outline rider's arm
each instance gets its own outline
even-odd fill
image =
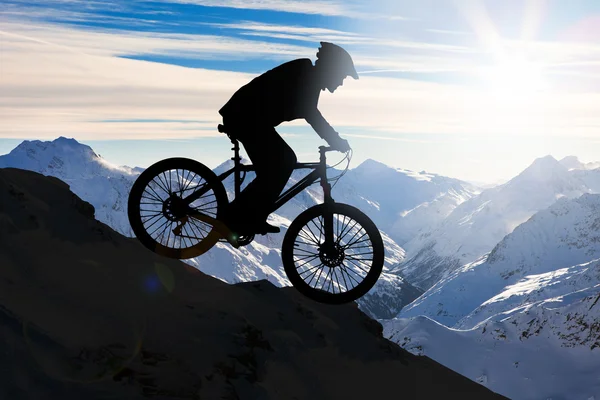
[[[339,139],[339,134],[331,126],[325,119],[316,107],[315,109],[308,114],[305,119],[322,139],[326,140],[329,144],[333,140]]]

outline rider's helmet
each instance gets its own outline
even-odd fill
[[[341,75],[342,77],[351,76],[355,79],[359,78],[352,59],[349,53],[341,47],[328,42],[320,42],[321,46],[316,54],[317,58],[315,65],[320,64],[319,66],[333,75]]]

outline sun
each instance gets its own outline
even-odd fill
[[[542,68],[538,65],[523,59],[514,58],[500,62],[493,66],[489,67],[484,70],[484,79],[486,90],[491,97],[495,100],[502,103],[521,103],[525,101],[533,100],[544,93],[548,88],[548,83],[544,77]]]

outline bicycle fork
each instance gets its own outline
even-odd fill
[[[332,206],[335,202],[331,195],[331,185],[327,180],[325,172],[322,173],[320,182],[324,195],[324,206],[325,204],[323,219],[324,219],[323,223],[325,240],[322,246],[325,253],[331,253],[335,252],[335,245],[333,227],[333,208]],[[321,168],[326,169],[325,155],[325,151],[321,151],[320,158]]]

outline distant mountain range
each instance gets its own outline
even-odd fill
[[[393,168],[371,159],[348,171],[333,189],[335,200],[359,207],[376,222],[384,237],[386,253],[384,272],[375,287],[357,302],[360,309],[384,325],[384,335],[415,354],[425,354],[493,390],[514,399],[600,399],[600,385],[595,371],[599,370],[600,346],[599,300],[600,290],[600,163],[582,163],[573,155],[559,160],[547,156],[538,159],[507,183],[485,188],[448,177]],[[126,216],[126,201],[131,185],[142,169],[113,166],[94,153],[90,148],[71,139],[59,138],[52,142],[25,141],[9,154],[0,157],[0,167],[17,167],[58,177],[68,183],[73,191],[97,207],[97,218],[127,236],[132,236]],[[319,186],[314,186],[297,196],[272,216],[272,222],[281,226],[282,234],[259,237],[249,246],[236,250],[220,242],[208,253],[185,262],[208,274],[230,283],[266,280],[280,287],[289,285],[281,264],[280,251],[282,237],[291,222],[301,211],[323,201]],[[229,160],[214,170],[219,173],[232,166]],[[229,197],[233,196],[232,179],[225,182]],[[292,176],[290,186],[304,175],[299,172]]]
[[[425,230],[403,245],[407,256],[394,271],[399,271],[404,278],[421,289],[426,290],[465,264],[474,261],[489,251],[508,234],[538,211],[545,209],[561,197],[575,198],[585,193],[599,193],[600,185],[600,170],[569,170],[565,165],[575,165],[572,156],[557,162],[551,155],[536,160],[526,169],[517,176],[506,183],[483,191],[478,195],[460,203],[440,223],[429,225],[430,230]]]
[[[600,393],[600,254],[600,194],[585,194],[575,199],[561,198],[548,208],[538,212],[508,235],[488,254],[476,261],[465,265],[437,283],[418,299],[402,310],[397,319],[383,321],[386,336],[416,354],[425,354],[480,383],[513,399],[542,399],[553,398],[584,399],[597,398]]]

